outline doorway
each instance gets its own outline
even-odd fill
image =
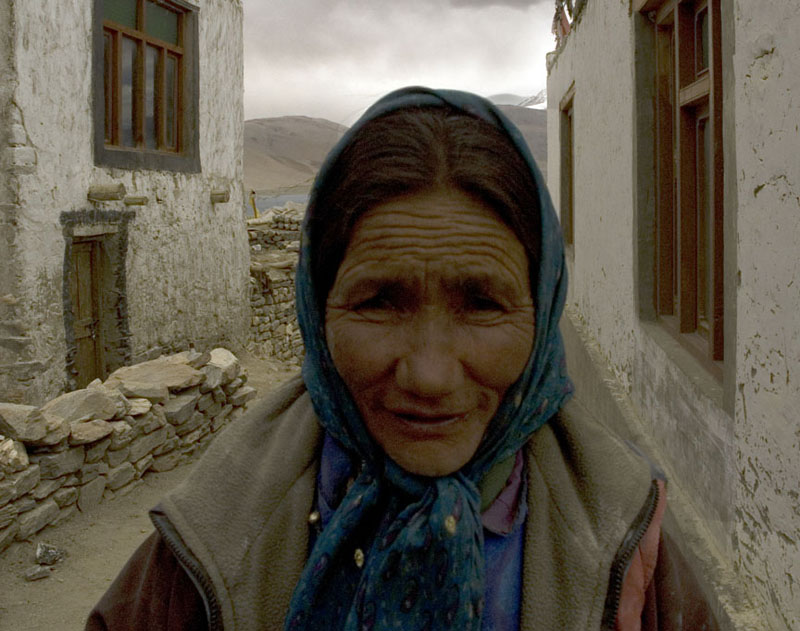
[[[103,310],[101,286],[104,273],[102,251],[102,238],[87,238],[73,240],[70,282],[70,292],[75,350],[74,361],[71,372],[78,388],[84,387],[96,378],[105,379],[103,351]]]

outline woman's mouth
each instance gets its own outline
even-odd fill
[[[413,425],[426,426],[441,426],[455,423],[463,419],[467,416],[467,412],[456,411],[440,412],[406,411],[408,410],[390,410],[391,414],[405,422]]]

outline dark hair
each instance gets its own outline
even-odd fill
[[[529,261],[531,287],[534,297],[540,249],[540,213],[538,193],[532,173],[518,149],[506,134],[486,121],[448,107],[420,107],[395,111],[367,122],[354,136],[327,172],[311,203],[309,233],[312,245],[311,271],[322,311],[358,219],[365,212],[392,199],[439,188],[453,188],[476,198],[495,211],[500,219],[511,228],[524,247]]]

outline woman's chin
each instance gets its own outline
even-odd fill
[[[455,445],[432,440],[427,440],[404,445],[400,448],[384,447],[384,452],[402,468],[409,473],[427,477],[442,477],[456,472],[469,462],[477,448],[477,442],[474,447],[462,445]]]

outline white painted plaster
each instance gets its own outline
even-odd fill
[[[796,38],[800,23],[794,2],[760,3],[723,0],[723,12],[734,11],[735,59],[725,61],[734,68],[724,89],[736,93],[724,113],[733,118],[735,167],[726,169],[725,178],[735,178],[735,204],[725,212],[736,212],[737,234],[726,234],[725,248],[734,248],[739,274],[734,303],[725,309],[736,317],[735,335],[727,361],[734,364],[735,382],[718,383],[655,323],[642,322],[636,310],[637,289],[634,160],[635,151],[634,54],[633,26],[627,1],[592,0],[563,47],[553,58],[549,79],[548,156],[550,190],[557,208],[560,203],[559,101],[574,81],[575,194],[574,251],[568,257],[570,280],[568,304],[585,331],[594,341],[620,388],[629,394],[644,428],[654,439],[664,465],[674,473],[672,483],[687,495],[713,540],[708,547],[719,551],[719,574],[734,574],[758,610],[765,612],[764,624],[776,629],[800,629],[800,423],[800,255],[800,41]],[[735,411],[722,410],[723,391],[735,389]]]
[[[59,221],[60,212],[91,209],[87,194],[90,185],[124,183],[128,195],[148,197],[146,205],[126,207],[121,201],[99,203],[95,208],[135,211],[135,218],[130,224],[127,271],[129,325],[134,358],[157,346],[173,348],[195,342],[199,346],[223,344],[237,348],[244,343],[249,322],[247,239],[242,210],[242,9],[241,0],[201,0],[198,4],[200,81],[199,124],[201,173],[193,174],[94,167],[92,143],[92,3],[85,0],[38,0],[34,3],[12,0],[15,74],[20,78],[12,95],[27,142],[9,148],[21,167],[16,176],[20,209],[15,240],[18,248],[19,304],[32,341],[30,355],[48,366],[29,390],[31,398],[41,400],[53,395],[64,385],[66,348],[62,301],[64,239]],[[217,204],[210,203],[211,189],[230,190],[230,202]],[[14,130],[14,139],[23,138],[19,129]]]
[[[794,1],[758,4],[737,1],[735,16],[736,52],[734,57],[737,173],[728,174],[736,178],[738,193],[737,263],[740,281],[737,289],[736,432],[740,485],[736,505],[738,562],[761,596],[767,608],[789,629],[800,629],[800,416],[800,191],[800,39],[800,18]]]

